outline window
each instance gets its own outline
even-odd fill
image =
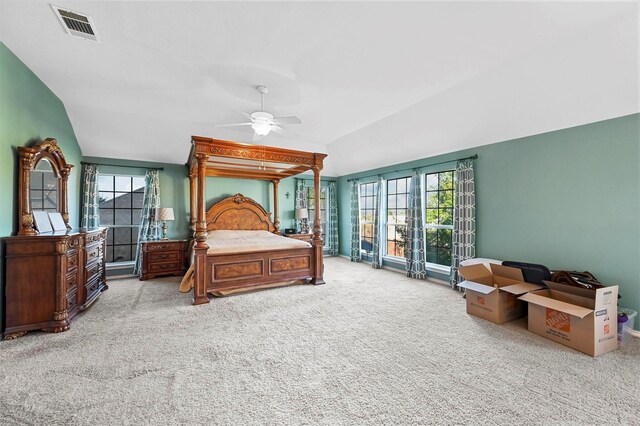
[[[135,257],[140,220],[144,197],[145,178],[137,176],[100,175],[98,179],[100,225],[109,227],[106,251],[106,263],[133,261]]]
[[[50,164],[47,160],[43,160],[37,163],[35,170],[30,171],[29,186],[30,193],[29,198],[32,210],[42,210],[50,212],[58,212],[58,180]]]
[[[426,175],[426,218],[425,222],[426,234],[425,242],[426,246],[426,262],[436,264],[447,266],[451,266],[452,250],[453,216],[454,196],[454,171],[448,171],[444,172],[436,173]]]
[[[327,216],[327,198],[328,187],[320,187],[320,223],[322,231],[321,235],[323,240],[323,245],[327,246],[326,232]],[[315,189],[312,187],[306,187],[307,191],[308,217],[310,232],[313,232],[313,227],[315,219]]]
[[[411,177],[402,178],[387,180],[387,227],[386,254],[389,256],[404,257],[405,253],[407,226],[406,227],[408,199]]]
[[[373,240],[374,214],[376,202],[376,187],[377,183],[366,183],[360,185],[360,204],[359,208],[360,214],[360,250],[364,252],[368,255],[373,251]]]

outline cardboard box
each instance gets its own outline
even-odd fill
[[[484,319],[497,324],[501,324],[525,316],[527,312],[526,302],[518,300],[518,296],[534,290],[540,290],[542,286],[524,282],[521,269],[492,264],[490,271],[484,264],[476,264],[467,266],[460,266],[458,272],[466,279],[458,286],[466,289],[467,313]]]
[[[617,309],[618,285],[595,290],[591,290],[545,281],[549,288],[528,293],[518,299],[528,302],[528,330],[537,334],[592,356],[596,356],[617,349]]]

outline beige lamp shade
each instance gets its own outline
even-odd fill
[[[295,213],[295,218],[296,220],[307,219],[308,217],[308,212],[306,208],[296,208]]]
[[[175,220],[174,213],[172,208],[159,208],[158,211],[158,221],[170,221]]]

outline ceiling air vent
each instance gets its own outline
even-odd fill
[[[51,5],[56,14],[63,26],[66,32],[70,35],[93,41],[100,42],[95,30],[95,26],[92,21],[91,17],[87,16],[52,5]]]

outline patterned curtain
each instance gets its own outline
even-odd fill
[[[426,279],[426,270],[424,246],[424,216],[422,204],[422,188],[420,175],[415,170],[411,178],[407,214],[407,231],[405,257],[406,259],[406,276],[418,279]]]
[[[382,266],[382,252],[381,239],[383,234],[381,217],[383,199],[382,195],[383,181],[381,177],[375,185],[375,196],[374,219],[373,232],[372,265],[373,269],[380,269]]]
[[[337,197],[336,182],[329,182],[328,188],[329,208],[328,216],[327,233],[329,254],[333,256],[337,255],[339,250],[338,221]]]
[[[476,230],[475,215],[475,199],[474,168],[472,160],[466,160],[457,162],[456,172],[455,195],[453,240],[452,257],[452,262],[450,276],[450,283],[452,288],[460,290],[457,285],[461,280],[458,273],[458,269],[460,262],[475,257],[475,234]]]
[[[92,228],[100,226],[99,205],[98,180],[98,166],[94,164],[83,164],[82,167],[83,182],[82,191],[82,206],[81,227],[86,228]]]
[[[161,226],[155,219],[156,212],[160,205],[159,170],[147,170],[145,177],[145,182],[144,201],[143,208],[141,212],[140,226],[138,236],[138,241],[135,260],[134,275],[141,275],[142,267],[142,254],[141,252],[142,242],[150,240],[158,240],[161,235]]]
[[[359,181],[355,180],[350,182],[350,204],[351,226],[350,260],[353,262],[361,262],[362,259],[360,249],[360,227],[359,194]]]
[[[308,207],[307,195],[306,184],[304,179],[295,178],[295,208],[304,208]],[[297,233],[301,228],[301,220],[295,220],[295,227]],[[313,226],[310,221],[310,229]]]

